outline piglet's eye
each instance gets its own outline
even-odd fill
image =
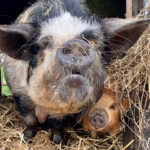
[[[51,36],[46,36],[48,37],[43,37],[39,42],[39,44],[40,48],[45,49],[43,48],[51,47],[52,46],[52,42],[53,40]]]
[[[113,103],[109,108],[109,109],[114,110],[116,109],[116,107]]]

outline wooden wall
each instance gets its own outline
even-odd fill
[[[143,0],[126,0],[126,18],[132,18],[136,16],[136,14],[137,16],[140,11],[141,8],[142,10],[143,6]]]

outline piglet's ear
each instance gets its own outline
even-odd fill
[[[0,50],[9,56],[16,59],[21,59],[23,51],[23,48],[26,43],[30,40],[31,40],[31,35],[33,35],[34,29],[34,27],[32,25],[28,24],[14,24],[12,25],[0,25]]]
[[[128,49],[132,46],[133,46],[140,36],[144,31],[149,24],[150,23],[150,19],[106,19],[103,24],[102,27],[102,28],[104,32],[105,39],[105,43],[106,47],[105,46],[103,53],[102,51],[102,55],[104,59],[107,63],[110,63],[111,61],[112,60],[119,56],[123,56]]]

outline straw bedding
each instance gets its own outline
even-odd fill
[[[11,98],[3,97],[2,97],[0,101],[0,150],[30,150],[28,149],[35,150],[59,150],[63,149],[68,150],[103,150],[115,148],[114,150],[120,150],[122,149],[121,138],[121,134],[118,135],[118,137],[104,136],[103,138],[95,139],[91,139],[88,134],[83,134],[85,135],[79,136],[75,131],[71,130],[67,130],[71,135],[68,142],[66,146],[62,147],[60,146],[62,145],[57,145],[50,141],[49,139],[50,135],[50,131],[48,130],[43,130],[39,131],[30,144],[25,142],[23,138],[23,132],[25,128],[25,126],[23,122],[22,123],[22,118],[16,109],[15,104],[14,106],[13,101]],[[81,132],[80,130],[77,132]]]
[[[105,67],[108,74],[108,77],[107,81],[114,84],[114,89],[117,93],[120,103],[123,97],[128,98],[130,102],[130,106],[135,106],[138,111],[139,121],[136,121],[134,114],[133,109],[129,110],[132,121],[139,131],[138,136],[140,140],[146,143],[142,137],[141,139],[142,133],[141,131],[143,126],[147,127],[150,126],[150,121],[147,121],[145,115],[150,108],[145,106],[149,106],[148,103],[150,99],[150,26],[141,37],[135,45],[129,50],[124,58],[115,60],[109,67]],[[0,150],[55,150],[59,149],[72,150],[124,150],[122,143],[122,132],[124,129],[124,116],[122,116],[122,129],[120,133],[115,137],[108,136],[100,137],[97,139],[90,139],[88,133],[80,136],[74,131],[68,129],[68,131],[71,135],[68,142],[66,146],[62,147],[60,145],[56,145],[49,140],[50,134],[49,130],[40,130],[30,144],[25,142],[23,138],[23,133],[25,126],[20,115],[15,106],[13,102],[12,98],[5,97],[1,97],[0,100]],[[125,116],[127,117],[127,113]]]

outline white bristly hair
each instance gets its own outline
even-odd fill
[[[39,39],[39,40],[44,37],[47,36],[52,36],[54,40],[55,44],[60,44],[75,37],[80,35],[80,34],[86,30],[92,30],[96,31],[99,30],[100,32],[100,25],[98,23],[92,22],[84,21],[80,18],[73,16],[69,15],[71,14],[67,12],[64,12],[63,14],[57,17],[49,19],[49,20],[43,23],[42,22],[41,29],[41,33]]]

